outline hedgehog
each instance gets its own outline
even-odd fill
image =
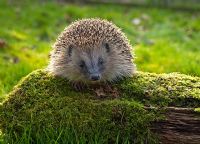
[[[113,82],[125,77],[130,77],[136,72],[136,67],[133,61],[135,56],[131,54],[131,46],[129,41],[123,32],[116,25],[109,21],[97,18],[91,18],[87,19],[78,20],[74,22],[64,29],[64,30],[58,37],[56,41],[53,46],[53,49],[50,55],[50,60],[49,64],[47,68],[50,72],[57,76],[64,77],[68,79],[69,81],[78,82],[90,83],[95,82]]]

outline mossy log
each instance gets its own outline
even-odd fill
[[[200,103],[200,78],[176,73],[166,74],[157,74],[142,72],[137,72],[132,78],[128,78],[114,84],[103,84],[87,86],[83,91],[75,91],[69,82],[65,79],[53,76],[44,70],[38,70],[33,72],[24,78],[20,82],[7,97],[0,107],[0,127],[7,141],[20,140],[27,134],[31,143],[40,142],[40,137],[51,143],[55,143],[55,138],[57,143],[65,143],[69,142],[76,143],[128,143],[126,142],[135,143],[186,143],[196,144],[200,142],[200,115],[199,111]]]

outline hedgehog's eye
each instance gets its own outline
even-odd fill
[[[85,67],[85,63],[82,59],[79,64],[80,68],[84,68]]]
[[[110,47],[108,43],[105,43],[106,52],[110,52]]]
[[[71,44],[68,49],[68,55],[71,56],[72,54],[72,50],[73,48]]]
[[[104,62],[103,58],[100,57],[98,60],[98,63],[99,65],[103,65]]]

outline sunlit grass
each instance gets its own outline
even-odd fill
[[[135,50],[138,70],[160,73],[179,72],[196,76],[200,76],[200,39],[200,13],[183,11],[178,11],[166,9],[150,8],[145,8],[105,5],[84,5],[62,4],[58,4],[50,2],[46,3],[27,2],[25,3],[15,1],[13,5],[4,0],[0,2],[0,21],[1,25],[0,30],[0,39],[5,40],[7,44],[4,48],[0,48],[0,95],[4,95],[24,76],[35,69],[42,68],[46,66],[48,62],[48,56],[51,46],[54,42],[58,34],[71,22],[80,18],[99,17],[107,19],[112,21],[124,31],[130,40]],[[139,24],[133,24],[134,19],[139,19]]]

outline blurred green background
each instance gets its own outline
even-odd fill
[[[132,4],[118,4],[113,1],[109,1],[109,4],[105,3],[101,3],[101,1],[89,3],[85,1],[80,1],[64,3],[64,0],[53,0],[49,1],[45,0],[34,0],[36,1],[26,0],[15,1],[13,0],[1,0],[0,3],[0,98],[3,99],[3,96],[10,91],[15,84],[24,76],[36,69],[41,68],[45,68],[48,63],[49,57],[48,57],[51,47],[59,33],[69,24],[73,21],[81,18],[98,17],[112,21],[125,32],[133,47],[135,52],[138,70],[161,73],[179,72],[195,76],[200,76],[200,13],[198,9],[198,5],[194,3],[188,8],[188,4],[182,3],[176,7],[170,0],[168,3],[151,3],[148,1],[143,1],[142,6]],[[168,8],[164,8],[166,4]]]

